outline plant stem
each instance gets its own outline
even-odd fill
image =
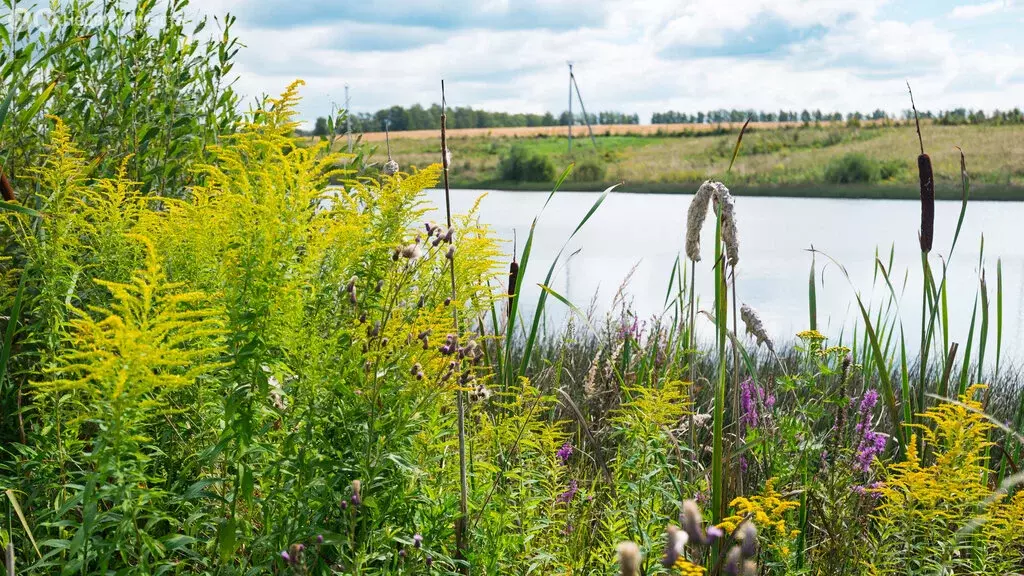
[[[466,530],[468,515],[468,490],[465,437],[465,414],[464,395],[460,387],[456,392],[457,400],[457,421],[459,452],[460,494],[460,513],[455,525],[456,537],[457,559],[466,561],[467,537]],[[444,83],[442,79],[441,150],[445,196],[446,218],[448,229],[452,227],[446,132],[446,104],[444,94]],[[458,309],[456,288],[455,259],[453,254],[449,266],[451,285],[451,306],[454,334],[459,334]],[[469,563],[463,563],[460,567],[460,572],[466,575],[470,574]]]

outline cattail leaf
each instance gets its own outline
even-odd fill
[[[22,509],[12,489],[7,489],[5,492],[14,510],[37,554],[42,560],[42,555],[36,542],[31,529]]]
[[[12,86],[9,90],[7,95],[1,103],[0,101],[0,129],[4,128],[3,127],[15,94],[14,88]]]
[[[6,210],[23,214],[34,217],[41,217],[44,215],[37,211],[22,205],[15,203],[3,201],[0,201],[0,211]]]

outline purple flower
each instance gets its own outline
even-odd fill
[[[870,471],[871,465],[875,458],[884,451],[888,440],[888,436],[884,434],[879,433],[869,430],[865,430],[864,435],[857,450],[855,467],[861,471],[866,473]]]
[[[556,503],[563,503],[567,504],[571,502],[578,490],[578,482],[574,479],[570,481],[570,482],[567,490],[556,497]]]
[[[876,390],[871,389],[866,391],[861,401],[860,408],[859,409],[862,419],[868,419],[878,400],[879,396]]]
[[[740,456],[739,459],[740,469],[741,467],[741,472],[745,474],[747,472],[748,468],[748,462],[745,456]]]
[[[709,526],[706,531],[707,537],[712,541],[722,537],[724,534],[724,530],[716,526]]]
[[[285,562],[290,564],[291,562],[291,558],[287,551],[281,551],[280,555]]]
[[[425,563],[428,569],[432,566],[433,562],[433,557],[429,555],[425,557]]]
[[[322,545],[324,542],[324,538],[322,534],[318,534],[316,538],[316,543]]]
[[[760,419],[758,409],[758,405],[761,395],[759,387],[756,386],[750,378],[741,382],[741,413],[740,420],[741,424],[754,428],[758,427]]]
[[[563,445],[556,453],[557,457],[562,461],[562,465],[567,465],[570,458],[573,453],[574,448],[571,443],[567,441]]]
[[[415,548],[419,548],[422,546],[422,542],[423,538],[422,535],[417,533],[413,537],[413,544]]]

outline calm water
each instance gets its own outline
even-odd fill
[[[892,278],[899,292],[905,273],[909,272],[900,306],[908,339],[919,338],[921,291],[920,249],[918,244],[919,202],[907,201],[770,198],[737,197],[736,208],[740,242],[740,261],[737,267],[737,291],[741,299],[758,310],[770,331],[781,342],[808,325],[807,287],[812,245],[845,265],[855,286],[866,299],[872,296],[873,263],[876,246],[887,262],[890,248],[896,246]],[[563,268],[551,286],[584,310],[595,295],[598,309],[607,312],[618,289],[634,267],[627,290],[641,319],[662,312],[672,264],[684,247],[685,215],[692,196],[613,193],[570,244],[566,254],[580,250]],[[986,270],[991,312],[988,356],[994,357],[996,258],[1003,259],[1004,355],[1024,358],[1024,229],[1024,203],[971,202],[947,276],[952,340],[965,344],[979,278],[979,246],[984,232]],[[597,198],[598,193],[557,193],[539,220],[527,280],[534,299],[554,256]],[[532,221],[547,197],[545,193],[453,190],[453,210],[464,213],[482,193],[480,219],[508,242],[506,249],[511,254],[513,231],[518,235],[520,252]],[[818,256],[818,328],[834,338],[845,324],[848,334],[858,316],[853,289],[836,266]],[[941,268],[940,256],[947,257],[960,208],[959,202],[937,202],[932,267]],[[711,266],[714,226],[710,218],[704,227],[702,245],[704,258],[697,270],[697,292],[703,308],[710,309],[714,298]],[[549,298],[551,315],[564,314],[564,305]],[[443,207],[443,191],[430,191],[429,200]],[[884,295],[881,280],[873,295],[879,303]]]

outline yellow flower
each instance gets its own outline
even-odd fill
[[[805,330],[796,334],[797,337],[803,340],[806,340],[811,342],[822,341],[827,338],[817,330]]]
[[[787,539],[791,540],[799,534],[799,530],[788,530],[785,515],[792,510],[798,509],[800,505],[798,501],[786,500],[774,489],[774,481],[770,478],[765,484],[761,494],[748,497],[737,497],[730,502],[730,506],[733,510],[733,514],[722,521],[717,526],[730,535],[748,518],[757,526],[766,530],[774,528],[778,536],[768,538],[766,532],[762,532],[766,537],[766,547],[775,551],[784,558],[789,556],[789,543]]]
[[[706,570],[704,567],[697,565],[688,561],[683,558],[679,558],[673,567],[683,576],[702,576]]]

